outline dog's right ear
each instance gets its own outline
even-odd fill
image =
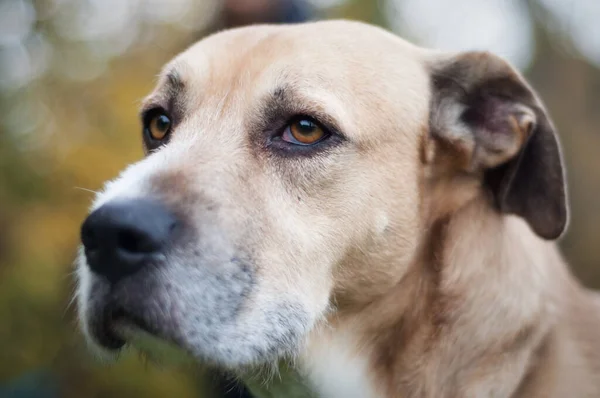
[[[430,117],[430,134],[443,153],[439,155],[453,160],[453,166],[464,172],[480,175],[485,186],[490,190],[499,211],[520,216],[526,220],[534,232],[544,239],[554,239],[560,236],[566,227],[567,219],[566,189],[559,144],[551,122],[538,98],[522,77],[509,65],[498,57],[486,52],[470,52],[447,56],[434,56],[430,62],[432,81],[432,93]]]

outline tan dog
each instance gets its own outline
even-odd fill
[[[569,273],[552,240],[559,237],[567,224],[565,185],[559,146],[551,123],[539,99],[519,74],[497,56],[486,53],[447,54],[418,48],[378,28],[354,22],[333,21],[286,26],[256,26],[218,33],[196,44],[165,66],[156,90],[145,100],[142,115],[147,156],[106,186],[81,230],[84,246],[78,268],[80,284],[78,299],[83,329],[91,341],[112,352],[138,333],[147,333],[177,345],[201,361],[238,373],[260,397],[583,397],[600,397],[600,300],[580,287]],[[263,381],[251,373],[268,365],[282,374]]]

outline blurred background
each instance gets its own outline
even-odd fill
[[[93,196],[89,190],[96,190],[126,165],[142,157],[140,129],[137,117],[138,101],[151,90],[160,67],[175,54],[211,32],[227,27],[262,22],[291,22],[327,18],[352,18],[381,25],[421,45],[453,50],[488,49],[506,58],[524,72],[543,98],[561,134],[570,183],[571,222],[569,233],[560,242],[576,275],[589,287],[600,287],[600,73],[600,0],[305,0],[0,0],[0,397],[78,397],[208,397],[214,377],[203,377],[198,369],[166,369],[147,363],[134,355],[126,355],[117,365],[106,367],[90,359],[74,321],[74,308],[68,304],[73,291],[72,265],[78,241],[79,227]]]

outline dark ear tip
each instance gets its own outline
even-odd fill
[[[546,240],[556,240],[560,238],[566,232],[568,225],[568,214],[566,208],[557,215],[551,218],[548,222],[537,224],[533,224],[532,228],[537,235],[542,238]]]

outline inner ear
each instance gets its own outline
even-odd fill
[[[485,52],[471,52],[437,59],[431,63],[432,91],[430,122],[430,134],[441,149],[437,156],[447,160],[443,163],[455,169],[451,172],[465,172],[482,176],[482,182],[492,194],[494,204],[501,212],[515,214],[524,218],[539,236],[549,239],[557,238],[565,229],[567,218],[565,185],[559,145],[551,122],[538,98],[522,77],[507,63],[498,57]]]

